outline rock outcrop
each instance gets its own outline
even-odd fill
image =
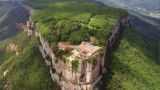
[[[60,60],[59,57],[55,57],[55,55],[50,45],[47,40],[43,37],[42,37],[41,33],[36,30],[33,22],[28,22],[27,26],[28,28],[28,35],[35,35],[39,40],[39,49],[42,55],[45,60],[47,66],[48,65],[50,68],[50,72],[52,79],[58,83],[61,86],[62,90],[98,90],[98,85],[101,79],[103,71],[104,71],[104,66],[106,62],[106,56],[108,55],[104,54],[104,52],[106,53],[110,52],[110,49],[107,48],[112,48],[112,46],[116,43],[119,38],[122,31],[122,27],[123,27],[127,26],[129,21],[129,17],[125,18],[122,18],[118,24],[115,27],[112,33],[107,42],[107,46],[108,45],[105,51],[102,50],[97,52],[95,55],[96,59],[96,64],[91,64],[84,60],[80,60],[79,63],[76,73],[71,70],[72,68],[71,62],[65,63],[64,64],[63,60]]]
[[[12,43],[10,43],[7,47],[6,49],[10,51],[12,51],[16,52],[17,57],[19,54],[19,53],[17,49],[18,49],[18,46],[16,44]]]

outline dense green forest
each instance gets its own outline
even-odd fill
[[[122,35],[122,38],[118,47],[114,49],[112,59],[111,72],[108,78],[108,84],[106,85],[109,90],[159,90],[160,86],[159,84],[160,82],[160,71],[159,50],[158,43],[149,38],[145,37],[144,35],[140,33],[136,30],[132,28],[127,28]]]
[[[0,90],[60,90],[59,86],[54,82],[52,80],[50,76],[49,69],[50,68],[46,66],[44,61],[39,51],[37,46],[38,44],[38,40],[34,37],[29,37],[28,38],[27,33],[22,33],[15,38],[11,40],[0,41],[0,43],[4,43],[2,44],[0,44]],[[17,45],[19,54],[17,57],[16,54],[14,51],[7,50],[6,47],[10,44],[8,43],[13,43]],[[8,72],[5,77],[4,74],[7,70]]]
[[[40,2],[34,2],[30,3],[31,6],[38,9],[31,16],[31,20],[32,20],[37,23],[37,27],[38,29],[49,42],[50,43],[54,43],[61,41],[66,41],[71,43],[72,44],[78,44],[82,42],[83,41],[88,41],[91,36],[95,37],[97,41],[95,44],[105,46],[106,42],[106,38],[108,38],[111,33],[113,28],[118,22],[121,18],[127,16],[128,14],[125,10],[114,8],[108,7],[90,0],[62,0],[60,1]]]
[[[35,22],[37,26],[37,30],[42,34],[43,38],[47,39],[51,46],[53,50],[56,57],[62,57],[61,60],[62,60],[66,63],[67,60],[65,60],[66,55],[70,54],[70,52],[65,52],[61,50],[58,49],[58,47],[57,43],[60,42],[69,42],[70,44],[77,45],[84,41],[90,41],[90,37],[94,38],[94,45],[105,47],[106,47],[106,42],[109,37],[112,33],[112,31],[122,18],[126,17],[128,15],[127,11],[121,9],[108,7],[96,2],[94,2],[90,0],[63,0],[59,1],[39,2],[33,2],[29,4],[36,9],[30,17],[31,21]],[[75,71],[78,66],[78,60],[75,60],[75,62],[72,62],[73,71]],[[95,59],[89,59],[88,61],[94,62],[96,63]]]

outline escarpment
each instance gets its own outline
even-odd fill
[[[122,31],[123,31],[123,28],[129,25],[129,15],[128,17],[122,18],[115,26],[112,31],[112,33],[107,41],[106,48],[98,46],[92,44],[91,41],[85,42],[80,42],[82,43],[78,45],[74,45],[67,42],[58,42],[57,46],[56,47],[58,48],[57,52],[60,51],[61,51],[61,54],[57,57],[53,51],[53,49],[47,39],[41,35],[41,33],[37,30],[35,25],[32,21],[28,21],[27,28],[28,26],[28,34],[29,36],[34,35],[38,38],[39,42],[39,49],[42,55],[45,60],[47,66],[48,65],[50,68],[50,72],[52,79],[58,83],[61,86],[62,90],[98,90],[99,85],[102,75],[106,68],[107,63],[109,62],[109,58],[108,58],[111,52],[111,49],[114,45],[119,39]],[[60,55],[62,54],[63,52],[63,55]]]
[[[28,35],[30,36],[34,35],[38,38],[39,42],[39,49],[46,63],[50,68],[50,72],[52,79],[60,85],[62,90],[99,90],[100,85],[103,74],[107,71],[107,67],[109,67],[111,52],[113,47],[119,39],[124,27],[129,24],[129,17],[127,12],[123,10],[102,6],[96,3],[89,1],[80,2],[78,1],[68,2],[67,1],[61,2],[49,2],[53,4],[48,8],[43,7],[44,9],[34,12],[27,24],[28,30]],[[40,8],[41,6],[36,6]]]

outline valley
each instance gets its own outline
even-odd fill
[[[149,1],[143,0],[97,0],[95,1],[99,1],[109,5],[110,6],[121,8],[122,8],[136,12],[139,12],[137,13],[141,14],[157,18],[160,18],[160,9],[159,4],[160,6],[160,1],[158,0],[147,0]]]
[[[0,40],[3,40],[14,37],[15,36],[19,33],[22,32],[22,29],[18,27],[18,24],[25,24],[29,17],[29,15],[28,11],[27,11],[23,8],[14,4],[13,2],[2,2],[1,0],[0,4],[3,4],[0,7],[1,8],[3,8],[0,11],[0,16],[1,14],[0,19]]]

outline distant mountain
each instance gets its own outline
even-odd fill
[[[115,4],[113,5],[118,6],[126,9],[135,11],[145,15],[148,15],[154,17],[160,17],[160,5],[159,7],[160,3],[160,0],[95,0],[98,1],[104,2],[107,3],[105,4],[110,3],[110,5],[111,5]]]
[[[0,6],[1,9],[2,7],[2,11],[0,8],[0,40],[3,40],[14,36],[18,33],[22,31],[17,28],[17,23],[23,23],[25,24],[28,19],[29,15],[28,10],[27,12],[24,8],[20,7],[14,7],[13,9],[12,5],[8,5],[6,4],[3,6],[4,5]]]
[[[160,40],[159,39],[160,29],[160,7],[158,5],[160,5],[160,4],[159,4],[160,0],[95,0],[101,2],[109,6],[113,7],[122,8],[128,10],[130,12],[132,24],[137,28],[138,28],[139,33],[140,32],[147,37],[152,39],[156,41]],[[149,14],[154,12],[155,16]],[[158,19],[156,15],[156,14],[158,13]]]
[[[160,1],[158,0],[110,0],[118,3],[120,3],[127,6],[127,7],[135,9],[140,10],[151,12],[158,12],[160,9],[159,4],[160,6]]]

